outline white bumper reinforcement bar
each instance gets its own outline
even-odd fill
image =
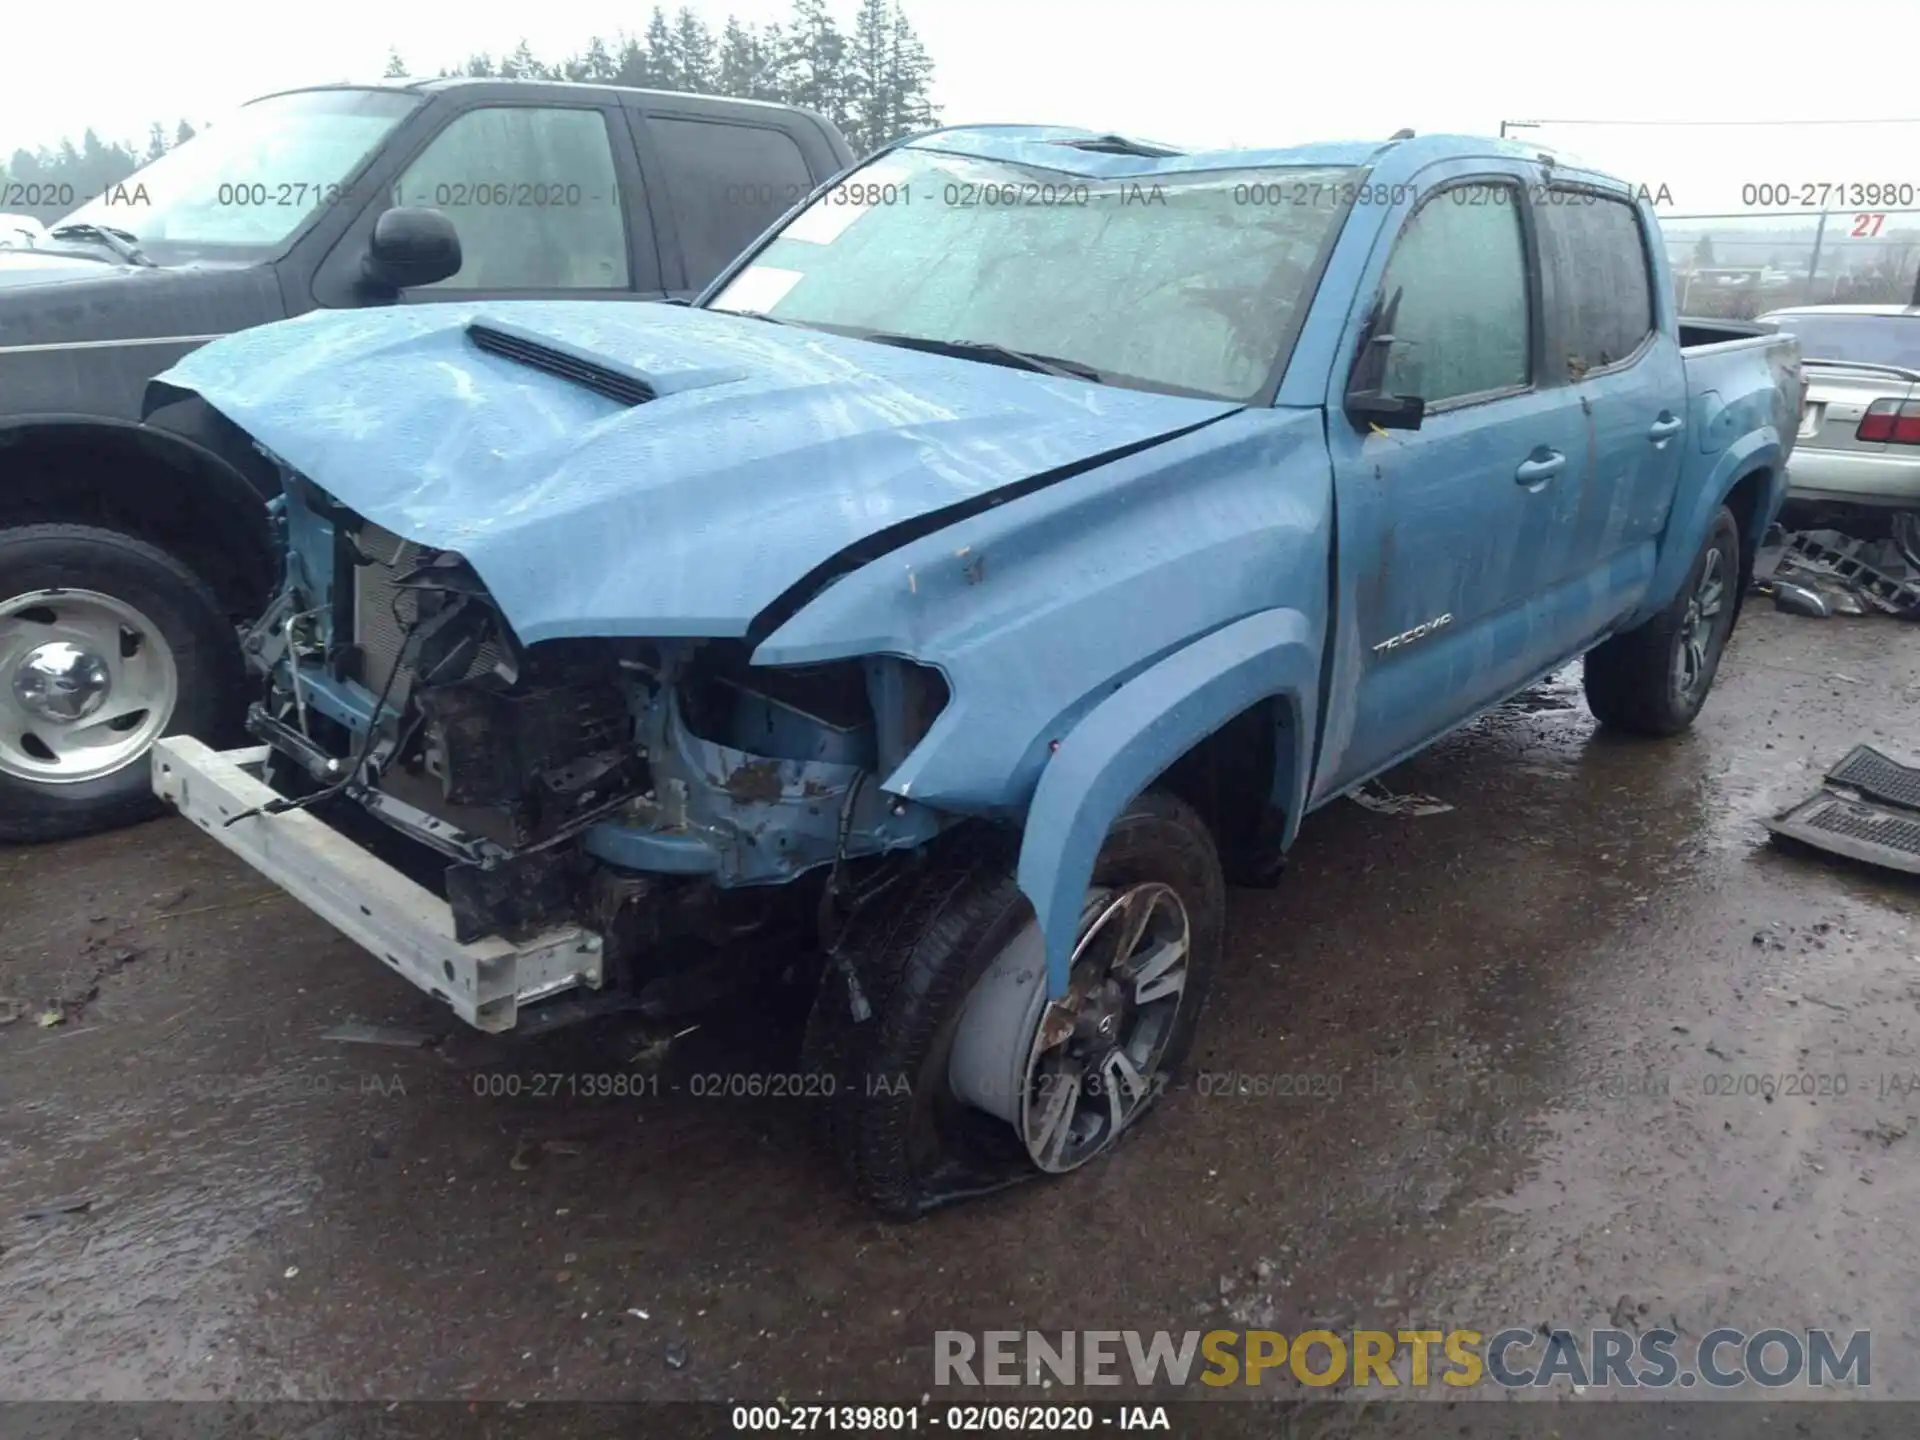
[[[497,1032],[513,1028],[519,1007],[577,987],[598,989],[604,981],[602,938],[579,928],[557,929],[521,945],[496,936],[465,944],[457,941],[448,904],[304,810],[254,815],[228,826],[227,820],[277,798],[256,772],[268,753],[267,747],[219,752],[190,737],[172,735],[155,742],[151,765],[155,792],[219,842],[417,986],[447,1003],[461,1018],[482,1031]]]

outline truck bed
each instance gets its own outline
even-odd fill
[[[1695,350],[1738,340],[1775,334],[1773,328],[1753,322],[1681,316],[1678,320],[1679,341],[1683,350]]]

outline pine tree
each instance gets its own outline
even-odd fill
[[[383,74],[383,78],[404,78],[408,76],[409,72],[405,63],[395,47],[390,47]]]
[[[844,129],[853,123],[848,113],[846,77],[847,43],[823,0],[795,0],[791,24],[781,56],[780,79],[784,100],[819,112]]]
[[[502,60],[498,71],[503,78],[546,79],[547,68],[533,53],[526,39],[522,38],[514,50]]]
[[[672,90],[686,90],[677,62],[672,34],[663,9],[655,5],[645,31],[645,47],[652,85],[657,88]]]
[[[620,86],[640,88],[656,88],[656,82],[650,58],[642,42],[634,36],[622,34],[618,50],[612,82]]]
[[[174,142],[175,146],[181,145],[192,139],[196,133],[195,129],[186,119],[181,119],[176,128]]]
[[[846,135],[855,153],[863,155],[875,149],[897,132],[895,93],[892,81],[893,19],[886,0],[862,0],[854,21],[847,74],[850,127]]]
[[[580,73],[576,78],[592,82],[607,83],[614,80],[617,70],[617,64],[603,40],[597,35],[591,38],[584,53],[580,58]]]
[[[694,92],[711,93],[715,86],[717,69],[713,36],[707,26],[690,8],[681,7],[675,19],[671,42],[674,65],[680,80],[680,88]]]
[[[770,22],[757,32],[755,38],[760,57],[758,77],[753,92],[745,98],[784,102],[786,98],[785,79],[788,40],[783,26],[777,22]]]
[[[900,135],[930,128],[938,123],[939,113],[931,98],[933,63],[902,9],[896,4],[894,9],[893,40],[890,75],[893,108],[892,121],[898,127],[894,134],[881,137],[878,143],[887,143]]]
[[[169,147],[165,132],[161,124],[156,121],[151,125],[145,151],[142,159],[144,163],[150,163],[164,155]]]
[[[470,57],[466,63],[455,73],[471,77],[493,77],[500,73],[488,52],[480,52]]]
[[[717,93],[734,96],[749,96],[764,61],[757,38],[752,29],[730,14],[718,41],[715,83]]]

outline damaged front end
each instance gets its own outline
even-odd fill
[[[269,748],[261,777],[275,794],[256,808],[275,814],[304,808],[360,841],[444,901],[454,945],[536,947],[558,932],[598,961],[539,983],[477,1024],[506,1029],[519,1005],[574,991],[538,1012],[554,1023],[612,1007],[662,1014],[694,1006],[812,952],[818,930],[884,855],[924,845],[945,823],[936,811],[884,793],[878,782],[917,744],[949,698],[939,671],[893,656],[776,669],[753,666],[741,639],[557,639],[524,646],[474,571],[458,553],[420,545],[372,524],[291,470],[277,505],[286,557],[285,580],[272,606],[245,636],[245,651],[267,692],[248,712],[248,729]]]

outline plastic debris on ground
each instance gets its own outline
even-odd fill
[[[340,1043],[360,1044],[401,1048],[421,1048],[430,1044],[434,1037],[427,1033],[413,1030],[348,1022],[333,1027],[322,1034],[320,1038]]]
[[[29,1208],[23,1212],[22,1219],[32,1221],[50,1219],[62,1215],[89,1213],[96,1202],[94,1197],[89,1195],[75,1195],[52,1200]]]
[[[1862,539],[1831,529],[1780,533],[1756,552],[1754,588],[1774,596],[1776,608],[1818,619],[1830,614],[1859,615],[1875,613],[1920,620],[1920,571],[1892,539]],[[1823,603],[1824,610],[1814,604],[1809,595]]]
[[[1434,797],[1414,793],[1396,794],[1387,791],[1376,782],[1369,782],[1347,795],[1349,799],[1376,813],[1404,816],[1427,816],[1451,812],[1455,807]]]
[[[1765,822],[1772,836],[1869,864],[1920,876],[1920,766],[1904,764],[1867,745],[1858,745],[1826,774],[1820,790]]]

